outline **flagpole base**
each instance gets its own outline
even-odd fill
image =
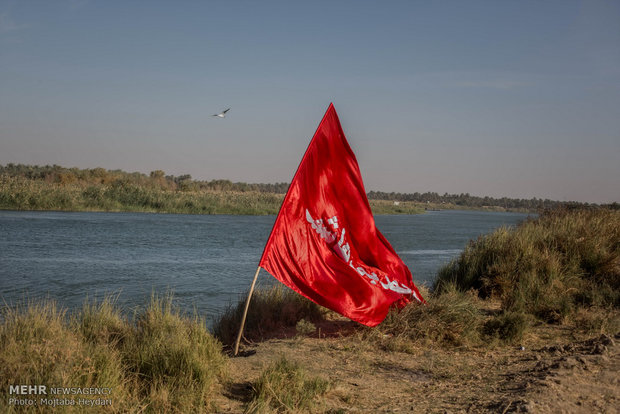
[[[239,331],[235,343],[233,356],[237,356],[239,349],[240,342],[243,334],[243,331],[248,311],[250,302],[261,267],[259,266],[256,272],[249,292],[247,297],[244,311],[241,322]]]

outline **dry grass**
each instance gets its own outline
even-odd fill
[[[256,290],[252,296],[244,331],[244,337],[251,341],[259,341],[277,335],[288,328],[295,328],[299,321],[316,322],[323,320],[326,310],[288,288],[281,285],[277,285],[271,288]],[[236,339],[246,300],[240,300],[237,305],[229,307],[214,323],[213,330],[216,337],[226,345],[231,346]]]
[[[298,364],[281,357],[263,371],[253,387],[252,397],[245,412],[252,413],[266,413],[270,412],[281,413],[310,412],[318,412],[319,397],[326,393],[329,387],[329,382],[319,377],[310,377],[305,370]]]
[[[145,309],[137,311],[132,321],[124,318],[111,297],[99,303],[86,303],[81,313],[70,319],[52,302],[33,302],[4,309],[0,329],[0,388],[8,391],[9,385],[26,384],[54,387],[111,387],[111,405],[88,409],[88,411],[123,412],[193,412],[213,409],[220,381],[226,377],[227,358],[221,353],[221,345],[206,329],[205,321],[199,318],[181,315],[173,306],[171,297],[154,297]],[[8,404],[8,397],[0,400],[0,412],[45,412],[50,407],[22,407]],[[81,412],[88,408],[76,405],[56,408],[57,412]]]
[[[480,343],[481,329],[484,318],[476,297],[470,293],[460,292],[454,288],[439,295],[434,295],[424,291],[423,295],[428,300],[426,305],[412,303],[401,310],[393,309],[381,324],[374,328],[362,328],[359,332],[362,340],[370,340],[379,344],[384,350],[411,353],[421,345],[438,345],[446,347],[455,347],[475,345]]]
[[[452,283],[462,290],[476,289],[482,297],[494,297],[500,300],[505,311],[526,313],[548,322],[561,322],[580,307],[620,308],[620,211],[599,209],[595,210],[560,210],[548,212],[535,219],[526,221],[515,229],[502,228],[469,244],[460,257],[440,271],[435,287],[439,292]]]
[[[158,185],[152,180],[144,182],[134,180],[118,178],[97,182],[89,182],[77,180],[66,182],[61,181],[53,182],[34,180],[19,176],[0,175],[0,208],[12,210],[104,211],[158,212],[164,213],[206,214],[276,215],[283,200],[284,194],[259,191],[246,191],[202,189],[196,184],[190,189],[179,190]],[[371,200],[370,204],[374,214],[418,214],[424,211],[419,205],[406,201],[396,207],[392,201],[378,200]]]
[[[277,214],[284,195],[275,193],[203,190],[187,191],[177,191],[118,180],[104,184],[87,184],[78,182],[66,184],[32,180],[21,177],[9,177],[0,175],[0,208],[14,210],[100,211],[118,211],[205,214],[237,214],[254,215]]]

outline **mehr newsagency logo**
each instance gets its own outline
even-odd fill
[[[111,394],[113,389],[106,387],[52,387],[40,385],[9,385],[8,394],[9,394],[8,405],[17,406],[48,406],[52,407],[61,406],[112,406]]]

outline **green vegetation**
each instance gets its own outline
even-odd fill
[[[160,170],[153,171],[148,175],[137,172],[130,173],[118,170],[65,168],[60,166],[33,166],[17,164],[0,165],[0,209],[15,210],[100,211],[122,211],[203,214],[238,214],[255,215],[276,214],[288,188],[288,183],[264,184],[251,184],[218,179],[210,181],[193,180],[190,175],[175,176],[166,174]],[[442,196],[432,192],[407,194],[370,191],[367,195],[374,214],[418,214],[427,209],[479,209],[493,211],[517,210],[522,211],[533,211],[567,204],[549,200],[523,200],[503,198],[477,197],[468,194],[452,195],[446,193]],[[567,203],[573,207],[579,203]]]
[[[426,207],[430,209],[471,209],[493,211],[529,211],[533,212],[545,209],[553,209],[565,206],[576,207],[586,207],[590,204],[575,202],[563,202],[546,199],[533,198],[531,199],[517,199],[504,197],[500,198],[473,196],[468,193],[454,194],[445,193],[441,195],[435,192],[416,193],[402,193],[374,191],[370,191],[368,194],[368,200],[380,200],[408,202],[417,204],[423,208]]]
[[[309,377],[306,372],[301,366],[283,357],[265,369],[253,387],[252,399],[247,408],[247,413],[258,413],[275,412],[279,413],[290,412],[317,412],[317,399],[328,391],[329,381],[316,377]]]
[[[555,210],[542,214],[539,218],[526,221],[515,229],[502,228],[469,244],[459,258],[441,270],[436,283],[436,289],[441,291],[453,283],[461,290],[475,289],[483,298],[497,298],[505,311],[526,313],[546,321],[559,322],[580,307],[620,307],[620,211],[604,209],[594,210]]]
[[[171,190],[154,186],[145,186],[121,180],[113,181],[109,184],[95,184],[85,185],[81,183],[63,184],[29,180],[22,177],[12,177],[0,176],[0,209],[23,210],[90,211],[124,211],[199,214],[240,214],[255,215],[276,214],[283,199],[283,195],[254,192]]]
[[[4,167],[0,165],[0,209],[17,210],[94,211],[116,211],[203,214],[276,215],[288,188],[287,183],[261,184],[233,183],[227,180],[200,181],[192,180],[190,175],[168,176],[161,170],[151,172],[149,176],[139,173],[105,170],[101,168],[89,169],[65,168],[58,166],[41,167],[10,164]],[[376,214],[416,214],[424,211],[420,207],[411,203],[396,205],[392,202],[373,200],[371,206]]]
[[[399,311],[392,311],[378,327],[363,329],[362,338],[376,341],[384,348],[391,351],[410,352],[415,344],[439,344],[451,347],[478,343],[480,336],[480,331],[483,321],[483,316],[473,295],[452,289],[441,295],[436,295],[423,294],[427,301],[427,306],[422,306],[415,304],[410,305]]]
[[[221,191],[244,192],[257,192],[279,194],[285,194],[288,188],[288,183],[262,184],[234,183],[228,180],[219,179],[210,181],[204,181],[192,180],[192,176],[187,174],[179,176],[167,175],[161,170],[152,171],[148,176],[138,172],[131,173],[120,170],[108,170],[101,168],[88,169],[68,168],[56,165],[36,166],[17,164],[8,164],[0,167],[0,176],[12,177],[14,178],[21,177],[29,180],[66,185],[71,184],[94,185],[102,184],[107,185],[118,182],[144,187],[154,187],[159,189],[185,191]]]
[[[408,202],[400,202],[396,205],[393,201],[381,200],[368,200],[373,214],[378,215],[403,214],[419,214],[424,213],[424,206],[422,206],[418,203]]]
[[[208,333],[203,319],[181,315],[172,305],[171,297],[159,298],[154,295],[147,307],[137,312],[131,321],[124,318],[112,299],[107,299],[98,304],[86,303],[81,313],[70,318],[52,302],[33,303],[4,309],[0,327],[0,388],[7,390],[11,384],[41,384],[51,387],[106,387],[111,389],[109,395],[78,396],[86,398],[108,398],[112,404],[96,407],[94,411],[122,412],[193,412],[213,409],[220,381],[225,380],[227,361],[221,350],[221,344]],[[0,399],[0,412],[47,412],[50,408],[43,406],[33,407],[8,405],[8,399]],[[77,406],[60,407],[55,411],[80,412],[85,408]]]
[[[409,351],[415,343],[431,343],[452,346],[492,344],[496,340],[509,343],[518,343],[536,323],[564,324],[577,331],[594,334],[615,333],[620,327],[620,211],[609,209],[584,209],[570,210],[561,209],[546,212],[536,219],[530,219],[514,229],[502,228],[471,242],[457,259],[440,270],[433,292],[425,295],[428,306],[409,305],[400,312],[391,312],[384,322],[376,328],[365,331],[363,337],[373,339],[389,350]]]

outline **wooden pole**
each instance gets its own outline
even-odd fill
[[[261,268],[259,266],[255,274],[246,302],[244,312],[242,318],[240,327],[236,341],[234,351],[234,356],[238,355],[238,351],[247,315],[252,294]]]

